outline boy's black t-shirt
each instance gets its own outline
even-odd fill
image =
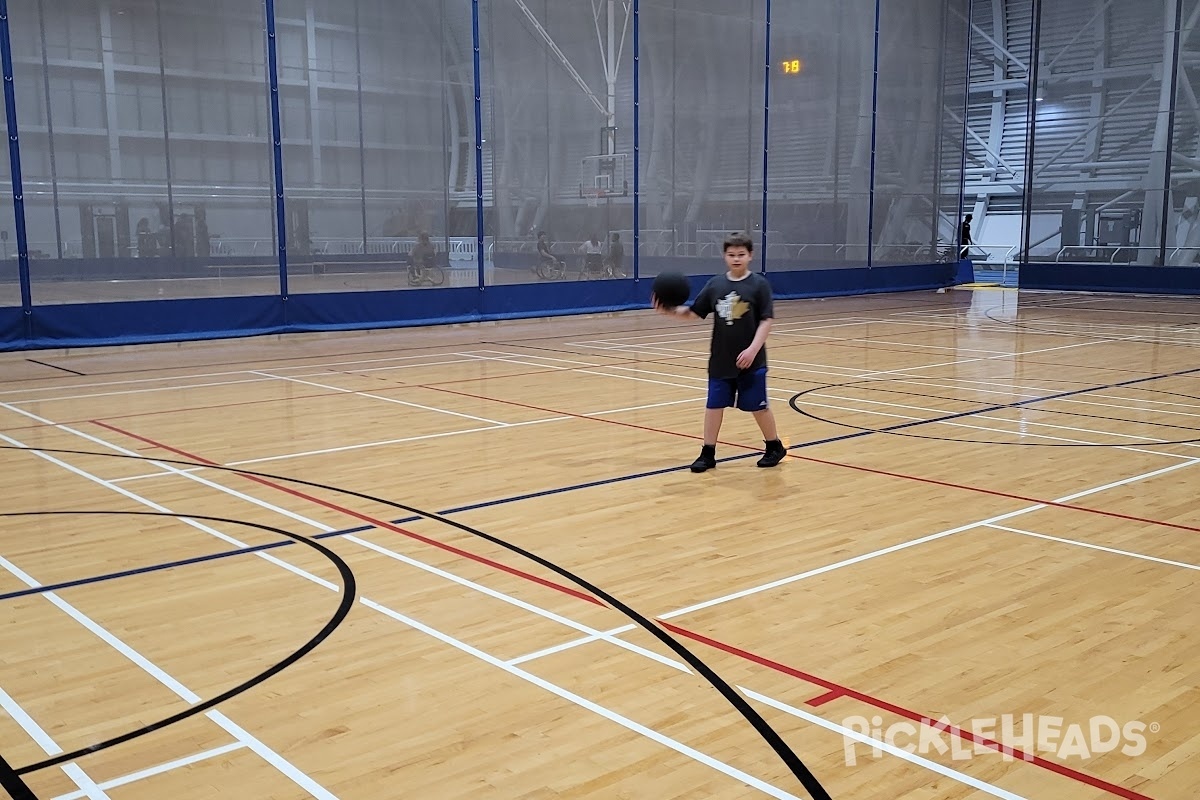
[[[701,290],[690,309],[702,319],[715,312],[709,363],[709,375],[713,378],[737,378],[741,372],[736,363],[738,355],[751,345],[756,335],[759,324],[765,319],[773,318],[773,295],[768,281],[759,273],[748,273],[744,279],[733,281],[725,274],[714,276]],[[766,367],[767,359],[765,343],[746,372]]]

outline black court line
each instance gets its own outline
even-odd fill
[[[1177,373],[1166,373],[1104,386],[1090,386],[1086,388],[1026,399],[1017,403],[998,404],[985,408],[921,420],[902,422],[884,428],[858,428],[853,432],[791,445],[787,450],[800,450],[866,437],[875,433],[892,433],[902,429],[959,419],[976,414],[987,414],[992,411],[1019,407],[1024,404],[1039,403],[1114,387],[1170,378],[1180,375],[1200,372],[1200,367]],[[275,542],[270,545],[233,549],[192,558],[89,577],[38,588],[24,589],[0,595],[0,602],[61,589],[68,589],[161,571],[194,564],[199,564],[292,545],[292,542]],[[507,505],[593,488],[690,470],[689,464],[681,464],[676,467],[667,467],[557,487],[459,506],[436,512],[438,516],[446,517]],[[155,461],[170,464],[183,464],[249,475],[258,475],[270,479],[305,483],[285,476],[265,474],[237,468],[142,456],[121,456],[142,461]],[[332,539],[374,529],[373,525],[360,525],[360,527],[329,531],[309,537],[314,540]],[[0,445],[0,450],[32,450],[40,452],[57,452],[94,456],[113,456],[114,453],[68,450],[45,450],[34,447],[16,447],[9,445]],[[760,456],[756,451],[737,456],[726,456],[715,460],[721,464],[743,461]],[[396,526],[420,521],[421,516],[408,516],[388,521]],[[830,384],[812,389],[792,397],[790,403],[809,392],[835,389],[841,384]],[[979,444],[992,444],[1006,446],[1020,443],[999,443],[995,441],[979,441]],[[1066,447],[1113,446],[1119,445],[1078,445],[1063,442]],[[972,444],[970,440],[945,439],[953,443]],[[840,427],[852,427],[839,422],[829,422]],[[1181,444],[1177,443],[1149,443],[1147,447],[1159,444]],[[917,438],[938,438],[907,434]]]
[[[234,468],[116,453],[98,454],[109,458],[204,466],[217,470],[269,478],[342,494],[406,511],[421,518],[434,520],[504,548],[552,571],[582,588],[634,622],[661,642],[707,680],[756,731],[787,767],[814,800],[833,800],[828,792],[778,733],[741,695],[702,660],[666,631],[617,598],[577,574],[517,545],[460,522],[404,504],[350,490],[300,479],[245,471]],[[105,514],[199,519],[243,525],[273,532],[316,549],[336,564],[343,581],[342,600],[334,617],[316,637],[283,662],[225,693],[151,725],[78,751],[57,756],[16,770],[19,775],[58,765],[141,736],[192,716],[229,699],[266,680],[310,651],[336,629],[357,600],[354,575],[344,561],[314,540],[258,523],[178,513],[58,511],[46,512],[0,513],[0,518],[46,515]],[[39,452],[81,452],[35,449]],[[32,449],[7,446],[3,449]]]
[[[249,527],[283,536],[295,543],[306,545],[323,556],[335,566],[341,580],[340,599],[331,617],[320,630],[289,655],[274,665],[236,686],[208,700],[197,703],[180,712],[104,741],[12,770],[15,775],[20,776],[63,764],[135,739],[200,714],[259,685],[296,663],[328,638],[344,621],[357,601],[357,588],[355,575],[349,566],[341,557],[320,543],[275,527],[247,521],[201,515],[143,511],[118,511],[65,510],[61,511],[17,512],[0,513],[0,518],[27,518],[43,516],[117,516],[186,518]]]
[[[796,401],[801,397],[826,390],[819,388],[803,390],[788,401],[789,405],[802,416],[831,425],[859,431],[876,431],[928,440],[967,444],[981,444],[1011,447],[1098,447],[1115,448],[1194,444],[1200,442],[1200,437],[1143,441],[1135,440],[1153,438],[1101,430],[1080,431],[1106,436],[1131,438],[1136,441],[1111,443],[1079,442],[1031,442],[1015,440],[990,440],[962,437],[944,437],[911,433],[898,433],[893,427],[873,428],[833,419],[799,407]],[[1039,413],[1126,423],[1134,425],[1182,430],[1200,433],[1200,428],[1161,422],[1156,422],[1054,409],[1039,409]],[[965,399],[889,388],[885,388],[890,382],[886,380],[864,380],[838,384],[832,388],[850,388],[859,389],[881,384],[879,391],[888,394],[965,403]],[[1123,387],[1141,391],[1149,391],[1164,395],[1200,399],[1189,395],[1154,389],[1145,390],[1138,387]],[[870,404],[874,402],[866,398],[847,397],[843,398],[823,398]],[[1016,433],[1002,429],[992,429],[999,435]],[[852,410],[851,413],[872,414],[866,410]],[[971,414],[989,413],[984,410],[967,412]],[[1036,402],[1044,402],[1055,398],[1040,399]],[[1156,409],[1145,409],[1152,412]]]
[[[0,595],[0,601],[11,600],[104,582],[129,577],[133,577],[180,567],[220,560],[229,557],[267,551],[292,545],[293,541],[287,540],[223,551],[169,562],[165,562],[89,577],[23,589]],[[372,530],[374,526],[361,526],[356,528],[335,531],[309,537],[315,540],[345,536]],[[392,522],[395,524],[404,524],[420,520],[416,516]]]
[[[1199,368],[1176,373],[1168,373],[1109,385],[1095,386],[1024,400],[1018,403],[1004,404],[922,420],[910,421],[876,429],[857,429],[853,432],[790,445],[789,450],[797,450],[856,439],[878,433],[888,433],[922,425],[931,424],[1090,392],[1200,372]],[[136,568],[114,573],[82,578],[49,586],[25,589],[0,595],[1,601],[62,589],[78,587],[126,577],[132,577],[178,567],[207,562],[292,545],[286,541],[244,548],[234,549],[197,557]],[[436,512],[438,516],[449,516],[567,493],[690,470],[689,464],[674,466],[606,478],[453,507]],[[189,465],[302,483],[293,478],[252,472],[243,469],[156,458],[125,456],[141,460],[155,460],[163,463]],[[316,540],[330,539],[371,530],[374,526],[359,526],[352,528],[322,533],[308,538]],[[717,464],[736,462],[759,457],[759,452],[717,458]],[[805,393],[838,388],[840,384],[830,384],[798,393],[788,403],[793,403]],[[421,516],[409,516],[388,521],[397,526],[419,521]],[[0,445],[0,450],[32,450],[40,452],[56,452],[51,450]],[[114,454],[82,451],[59,450],[64,453],[109,456]],[[982,441],[978,443],[1008,446],[1012,443]],[[972,443],[965,440],[945,439],[955,443]],[[1091,445],[1062,444],[1068,447],[1086,447]],[[917,438],[940,438],[909,434]],[[845,427],[855,427],[839,423],[830,423]],[[1147,443],[1147,447],[1161,443]]]
[[[0,789],[4,790],[12,800],[38,800],[34,793],[12,767],[0,755]]]
[[[856,433],[844,435],[841,439],[849,439],[874,433],[896,434],[906,429],[928,424],[945,422],[972,416],[1004,410],[1018,409],[1026,406],[1109,389],[1134,386],[1156,380],[1200,374],[1200,367],[1086,388],[1073,390],[1002,404],[994,404],[984,408],[949,414],[931,419],[910,421],[880,428],[863,428],[845,423],[821,420],[842,427],[856,429]],[[820,420],[798,407],[797,400],[810,393],[849,386],[860,385],[871,381],[853,381],[845,383],[803,390],[790,398],[789,403],[793,410],[804,416]],[[1075,444],[1070,443],[1034,445],[1030,442],[1029,446],[1096,447],[1112,447],[1116,445]],[[1147,445],[1190,443],[1194,439],[1187,442],[1148,443]],[[1007,443],[981,441],[974,443],[1007,445]],[[921,436],[917,434],[898,434],[913,436],[917,438],[943,438]],[[945,441],[958,441],[950,438]]]
[[[25,359],[31,363],[65,372],[73,375],[86,377],[89,376],[85,373],[59,366],[29,358]]]

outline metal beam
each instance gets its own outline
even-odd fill
[[[998,151],[994,149],[982,138],[968,126],[966,133],[984,148],[987,155],[993,159],[994,163],[1004,167],[1014,176],[1019,175],[1019,170],[1014,167],[1001,156]],[[952,108],[944,107],[944,112],[957,122],[962,124],[963,120]]]
[[[1034,179],[1039,175],[1072,147],[1101,125],[1106,117],[1110,116],[1135,97],[1144,88],[1156,79],[1152,76],[1141,84],[1121,101],[1108,108],[1101,117],[1097,119],[1087,128],[1078,134],[1070,141],[1051,156],[1046,163],[1034,171],[1033,175]],[[1174,2],[1174,0],[1166,0],[1166,2]]]
[[[616,87],[620,69],[620,64],[632,15],[632,11],[629,0],[620,0],[625,14],[619,41],[617,35],[617,0],[592,0],[593,17],[607,89],[606,104],[606,124],[607,130],[606,153],[615,152],[616,132]],[[605,18],[604,31],[601,30],[601,4],[603,5]]]
[[[588,98],[607,119],[608,113],[608,107],[588,85],[566,55],[559,47],[550,34],[542,25],[533,12],[523,0],[512,0],[527,18],[537,34],[543,41],[564,69],[581,89]]]
[[[1053,66],[1062,56],[1066,54],[1083,33],[1104,14],[1108,7],[1112,4],[1113,0],[1104,0],[1101,6],[1091,18],[1079,28],[1071,39],[1063,46],[1058,55],[1049,61],[1044,68],[1049,75]]]
[[[1027,71],[1029,68],[1028,64],[1010,51],[1005,45],[998,41],[981,28],[975,23],[970,21],[955,8],[952,12],[961,19],[967,22],[972,30],[976,32],[986,40],[993,45],[994,48],[1018,66]]]

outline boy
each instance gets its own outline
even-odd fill
[[[758,467],[774,467],[784,459],[786,451],[778,437],[774,415],[769,407],[766,382],[767,364],[765,345],[773,321],[773,295],[769,284],[763,276],[748,272],[754,245],[748,236],[739,233],[728,236],[722,245],[728,273],[711,278],[691,306],[665,307],[654,296],[651,303],[658,312],[677,318],[705,318],[715,311],[708,368],[709,379],[701,454],[691,466],[692,471],[698,473],[715,467],[715,448],[725,408],[734,406],[754,416],[764,438],[765,452],[757,463]]]

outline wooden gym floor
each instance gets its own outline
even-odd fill
[[[769,347],[773,404],[791,457],[773,471],[754,467],[761,437],[748,415],[728,413],[716,471],[696,476],[685,469],[698,452],[709,323],[679,324],[650,313],[0,356],[0,749],[10,794],[43,798],[473,798],[805,798],[804,769],[836,800],[1192,798],[1200,781],[1200,310],[1194,300],[978,290],[781,302]],[[650,621],[627,616],[571,578],[573,574]],[[660,631],[700,661],[691,664],[641,625]]]

